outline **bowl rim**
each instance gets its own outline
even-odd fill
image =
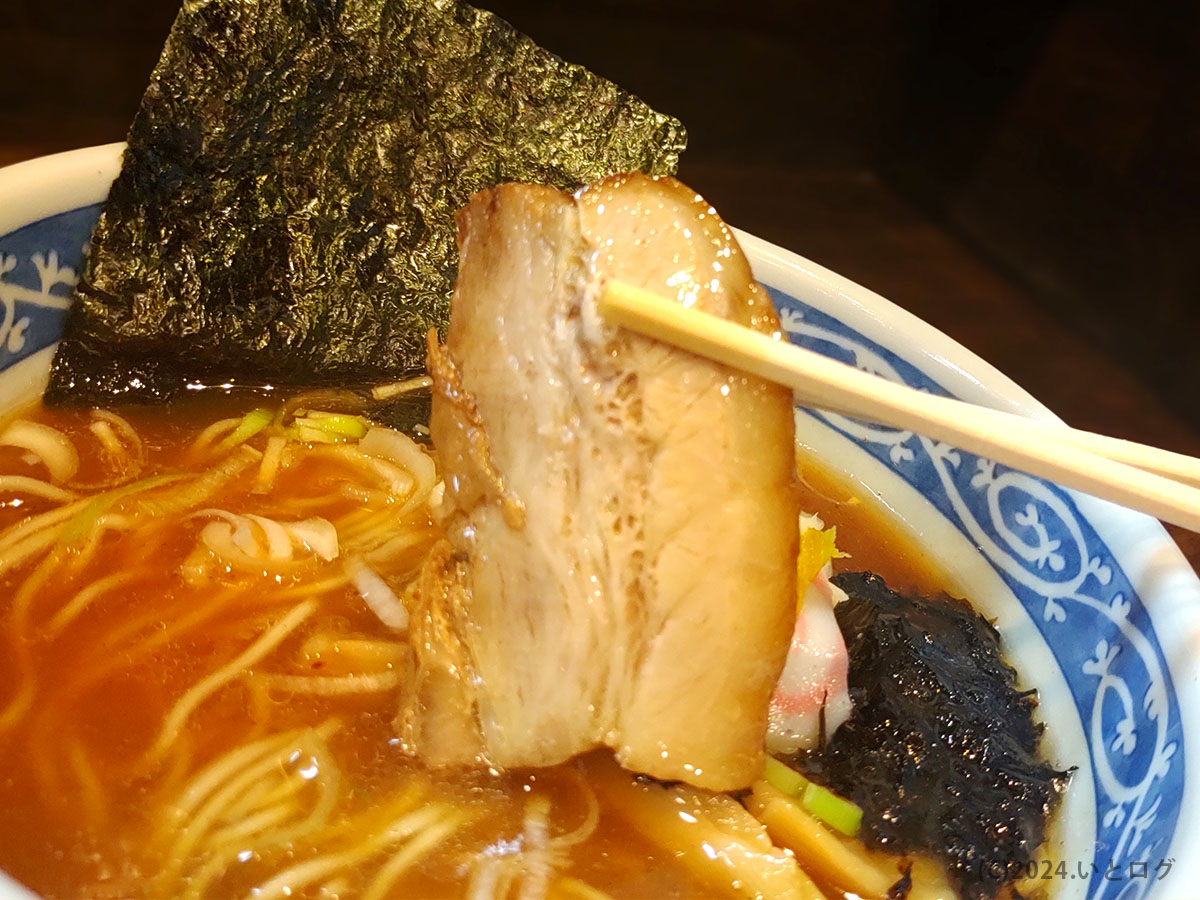
[[[1173,854],[1180,871],[1148,895],[1158,900],[1189,897],[1190,884],[1200,883],[1200,855],[1189,857],[1186,852],[1200,830],[1200,775],[1187,777],[1188,768],[1200,773],[1200,654],[1192,651],[1200,645],[1200,579],[1160,523],[1151,518],[1074,491],[1067,491],[1079,511],[1120,562],[1139,593],[1160,644],[1177,695],[1185,746],[1184,792],[1171,843],[1165,854]],[[833,311],[845,324],[935,378],[956,397],[1050,422],[1062,421],[1010,377],[928,323],[883,296],[797,254],[736,228],[732,229],[752,265],[756,279],[793,295],[818,293],[817,308]],[[125,143],[115,142],[40,157],[0,168],[0,236],[45,218],[103,202],[119,169]],[[0,872],[0,898],[34,898],[32,894]],[[19,364],[45,365],[43,352]]]
[[[0,236],[45,218],[102,202],[107,196],[109,187],[119,168],[126,142],[115,142],[42,156],[0,168],[0,196],[5,200],[0,206]]]

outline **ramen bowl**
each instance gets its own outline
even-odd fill
[[[1045,883],[1050,896],[1065,898],[1191,897],[1200,878],[1200,855],[1191,855],[1200,816],[1200,653],[1200,581],[1155,520],[1060,487],[913,433],[797,408],[797,438],[833,472],[881,501],[941,566],[953,586],[996,623],[1023,683],[1038,690],[1046,756],[1057,766],[1076,769],[1043,859],[1030,874]],[[40,395],[86,253],[88,238],[119,165],[122,145],[115,144],[51,156],[0,170],[0,410],[32,402]],[[738,239],[777,306],[784,330],[793,342],[875,374],[931,392],[1051,421],[1053,415],[1002,373],[893,303],[787,250],[739,231]],[[30,896],[15,882],[0,874],[0,900]]]

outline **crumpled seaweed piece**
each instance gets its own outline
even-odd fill
[[[46,400],[61,403],[158,402],[171,398],[187,381],[293,384],[369,383],[397,378],[423,368],[427,329],[444,327],[457,260],[454,215],[471,194],[505,180],[544,182],[566,190],[620,170],[673,173],[687,137],[680,124],[587,70],[559,59],[491,14],[452,0],[188,0],[173,27],[129,135],[123,166],[103,211],[51,376]]]
[[[972,899],[996,895],[1005,883],[1023,876],[1045,836],[1047,820],[1070,776],[1038,757],[1041,726],[1033,719],[1034,694],[1016,689],[1016,673],[1003,661],[999,632],[965,603],[948,598],[906,597],[890,590],[879,576],[864,572],[838,574],[831,580],[850,596],[834,609],[850,656],[849,685],[854,711],[821,749],[795,760],[799,767],[864,808],[862,837],[868,845],[894,853],[922,851],[943,862],[963,897]]]

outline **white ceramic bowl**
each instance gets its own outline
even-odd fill
[[[1197,826],[1200,815],[1200,583],[1157,521],[998,466],[923,437],[797,409],[799,436],[829,463],[894,510],[944,564],[954,582],[1002,631],[1013,662],[1027,683],[1039,689],[1048,756],[1059,766],[1078,766],[1064,803],[1061,834],[1049,848],[1051,864],[1040,871],[1058,898],[1195,897],[1200,879]],[[0,409],[38,397],[92,226],[119,166],[121,145],[109,145],[47,157],[0,170]],[[738,233],[758,278],[771,291],[792,341],[893,379],[966,400],[1051,420],[1052,414],[1001,373],[904,310],[826,269],[750,235]],[[28,895],[0,874],[0,900]]]

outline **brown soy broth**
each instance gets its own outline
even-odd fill
[[[15,729],[0,736],[0,867],[48,897],[140,896],[150,876],[162,869],[163,852],[153,839],[170,797],[197,771],[233,747],[258,737],[338,719],[343,725],[331,741],[343,781],[339,806],[348,817],[383,807],[413,783],[425,784],[430,800],[444,800],[469,812],[473,820],[399,885],[406,897],[458,897],[464,890],[464,859],[512,843],[521,835],[525,799],[537,790],[552,798],[551,832],[569,831],[583,819],[587,807],[574,780],[564,770],[433,778],[406,755],[396,736],[394,694],[331,698],[271,694],[263,701],[235,680],[196,708],[179,743],[161,765],[145,764],[164,715],[187,690],[242,650],[289,606],[271,600],[294,586],[287,580],[241,580],[225,616],[170,640],[171,631],[231,589],[217,585],[199,592],[184,586],[175,570],[196,541],[196,526],[184,519],[140,542],[110,537],[75,580],[52,575],[33,601],[29,618],[34,632],[75,595],[80,585],[108,572],[157,568],[102,598],[52,640],[36,638],[16,648],[7,634],[0,657],[0,684],[15,684],[27,652],[37,685],[33,708]],[[603,817],[594,835],[574,850],[572,869],[613,896],[695,897],[699,888],[670,858]],[[148,446],[150,463],[140,477],[180,470],[185,448],[205,426],[219,418],[238,416],[265,402],[262,396],[200,396],[166,409],[121,410]],[[321,630],[381,640],[394,639],[350,586],[322,596],[320,611],[295,638]],[[23,415],[71,434],[81,452],[80,482],[100,481],[106,472],[94,444],[87,440],[87,411],[37,409]],[[311,466],[293,478],[282,474],[277,493],[314,496],[346,475],[335,466]],[[271,872],[253,860],[214,881],[216,896],[242,896]],[[247,498],[244,491],[222,490],[204,505],[274,515],[284,508],[269,498]],[[0,530],[57,505],[47,500],[0,507]],[[261,668],[306,674],[297,667],[295,639],[264,661]],[[32,564],[0,578],[7,616]],[[13,453],[0,457],[0,472],[44,476]],[[335,501],[303,512],[334,519],[354,509],[351,501]],[[321,674],[328,662],[310,660],[308,674]],[[11,699],[0,687],[0,705]]]
[[[806,513],[818,515],[827,526],[837,527],[837,547],[846,557],[834,561],[835,571],[871,571],[881,575],[893,590],[926,594],[955,593],[955,587],[942,566],[918,541],[901,520],[889,511],[874,497],[858,490],[847,480],[827,468],[811,452],[800,450],[797,455],[798,485],[801,509]]]
[[[298,588],[329,573],[306,571],[282,577],[246,577],[198,589],[183,582],[178,567],[196,544],[197,523],[185,516],[132,538],[109,535],[91,556],[71,548],[36,591],[27,591],[26,636],[13,636],[15,610],[35,564],[25,564],[0,579],[0,616],[8,617],[0,645],[0,712],[11,702],[10,687],[32,673],[33,703],[16,726],[0,734],[0,867],[50,898],[145,896],[169,857],[158,835],[172,800],[197,772],[238,745],[295,728],[316,727],[336,718],[342,727],[328,740],[341,776],[337,815],[351,818],[384,809],[413,784],[422,785],[428,802],[444,802],[467,813],[470,820],[397,885],[397,896],[463,897],[468,861],[483,853],[501,854],[520,837],[527,798],[539,792],[551,799],[550,832],[569,832],[585,818],[588,804],[567,767],[531,772],[430,775],[408,758],[397,737],[395,693],[384,692],[338,697],[254,691],[235,678],[195,708],[169,753],[154,762],[146,761],[168,711],[188,690],[237,655],[306,595]],[[802,462],[802,507],[838,527],[838,545],[852,555],[840,567],[874,569],[898,587],[937,591],[946,583],[903,530],[867,501],[852,502],[846,486],[811,462]],[[602,809],[598,828],[571,853],[566,872],[617,898],[711,896],[680,863]],[[211,422],[280,403],[276,396],[206,393],[167,408],[122,410],[148,447],[149,463],[140,478],[183,470],[186,447]],[[298,647],[318,632],[382,641],[395,640],[351,586],[320,594],[318,612],[253,670],[304,675],[339,674],[338,660],[302,655]],[[353,513],[356,503],[338,497],[293,513],[281,497],[318,498],[348,477],[338,463],[319,461],[282,473],[275,493],[256,497],[240,487],[222,489],[203,505],[290,519],[313,514],[333,519]],[[107,472],[95,441],[89,440],[87,411],[37,409],[25,415],[70,434],[81,451],[80,483],[100,482]],[[283,852],[234,864],[212,883],[213,896],[243,896],[274,872],[306,857]],[[132,581],[104,594],[53,638],[46,638],[47,623],[89,583],[112,572],[139,572]],[[30,515],[55,509],[56,503],[36,499],[0,507],[0,532]],[[0,473],[45,475],[11,450],[0,450]],[[353,872],[337,888],[354,892],[364,884]]]

